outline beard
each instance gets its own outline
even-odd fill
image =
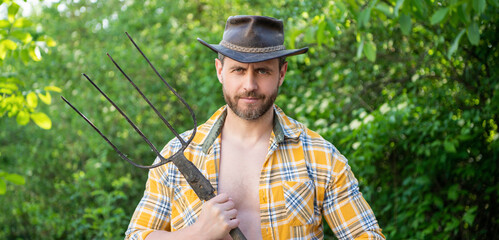
[[[278,86],[275,91],[271,95],[267,96],[263,94],[258,94],[254,91],[244,92],[231,97],[226,91],[223,87],[223,92],[224,98],[229,108],[239,117],[245,120],[255,120],[259,118],[265,114],[273,105],[278,94]],[[240,106],[238,104],[240,98],[245,98],[247,97],[256,98],[264,101],[261,103],[256,103],[248,104],[246,109],[244,109]]]

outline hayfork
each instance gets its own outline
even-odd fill
[[[149,166],[137,164],[120,151],[90,120],[65,98],[61,96],[62,100],[64,101],[85,120],[88,124],[92,126],[95,131],[99,133],[102,138],[117,152],[120,157],[137,167],[145,169],[150,169],[158,167],[169,162],[173,162],[200,199],[205,201],[209,200],[215,196],[215,190],[208,180],[202,174],[196,166],[184,156],[184,151],[192,141],[196,133],[197,123],[196,117],[193,110],[189,105],[168,83],[159,73],[128,33],[125,33],[129,39],[144,58],[157,75],[169,89],[182,103],[188,110],[192,117],[194,127],[191,135],[187,141],[183,139],[150,101],[110,55],[109,52],[107,55],[113,63],[118,69],[133,86],[180,142],[182,146],[181,149],[171,156],[165,159],[151,142],[123,111],[84,73],[82,75],[109,101],[128,122],[149,146],[159,159],[161,161]],[[239,240],[246,239],[238,227],[230,231],[231,237],[235,240]]]

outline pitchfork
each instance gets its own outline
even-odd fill
[[[215,196],[215,190],[208,180],[202,174],[193,163],[184,157],[184,151],[192,141],[196,133],[197,123],[195,115],[192,109],[189,105],[168,83],[159,73],[128,33],[125,33],[136,48],[141,54],[156,74],[168,88],[182,103],[189,111],[192,117],[194,125],[192,133],[186,143],[170,124],[128,76],[109,54],[107,55],[113,63],[138,92],[181,143],[181,149],[171,156],[165,159],[151,142],[121,109],[83,72],[83,76],[110,102],[128,122],[150,147],[160,160],[160,162],[149,166],[141,165],[134,162],[119,150],[93,123],[65,98],[62,96],[60,97],[90,125],[97,131],[100,135],[119,155],[123,159],[137,167],[145,169],[150,169],[158,167],[169,162],[173,162],[200,199],[205,201],[209,200]],[[231,237],[235,240],[246,239],[238,227],[230,231]]]

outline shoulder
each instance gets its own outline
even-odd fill
[[[310,166],[321,168],[331,173],[336,172],[340,168],[347,166],[347,160],[333,144],[315,131],[310,129],[304,124],[286,115],[279,109],[281,112],[280,118],[282,118],[283,126],[284,131],[292,132],[285,134],[291,138],[287,141],[297,141],[303,149],[304,152],[307,157],[306,159]],[[295,139],[292,138],[294,135]]]
[[[300,140],[304,148],[310,148],[319,149],[328,152],[332,152],[337,151],[333,144],[329,141],[325,139],[318,133],[310,129],[304,124],[286,115],[280,108],[276,107],[276,111],[285,136],[287,139],[294,140]]]

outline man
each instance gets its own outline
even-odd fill
[[[227,106],[222,107],[204,124],[200,126],[194,139],[185,152],[185,156],[197,166],[217,190],[217,197],[202,203],[172,163],[150,170],[144,196],[137,207],[126,234],[131,239],[230,239],[229,231],[238,226],[248,239],[323,239],[323,216],[338,238],[343,239],[363,238],[370,239],[384,239],[373,212],[358,190],[358,184],[346,160],[333,145],[300,123],[286,116],[274,103],[279,88],[282,84],[288,67],[284,57],[305,53],[308,49],[286,50],[283,45],[284,39],[282,21],[273,18],[258,16],[236,16],[228,18],[222,41],[217,46],[198,39],[203,44],[219,54],[219,58],[215,60],[215,66]],[[173,139],[161,153],[168,157],[180,148],[179,140]],[[182,136],[190,136],[190,130]]]

